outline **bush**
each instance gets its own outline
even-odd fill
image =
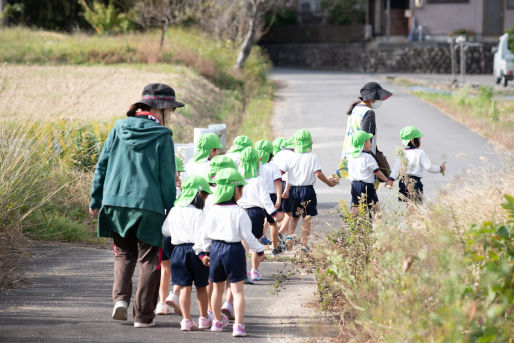
[[[512,54],[513,52],[514,54],[514,25],[511,29],[507,30],[508,36],[508,47]]]
[[[97,34],[126,33],[132,30],[133,26],[132,22],[129,18],[129,14],[119,12],[112,0],[106,5],[102,2],[97,0],[93,1],[92,8],[87,4],[86,0],[81,0],[81,4],[83,8],[82,14],[85,19],[95,30]]]

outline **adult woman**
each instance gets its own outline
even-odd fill
[[[162,245],[161,227],[167,213],[171,208],[175,199],[175,171],[174,150],[171,130],[164,126],[170,121],[171,112],[184,104],[175,101],[175,91],[167,85],[154,83],[146,86],[143,90],[141,100],[132,105],[127,113],[127,119],[117,121],[113,130],[109,133],[96,167],[91,189],[90,213],[98,216],[98,236],[113,238],[115,254],[113,292],[114,309],[112,319],[127,320],[127,309],[132,293],[132,278],[137,260],[140,264],[138,285],[134,300],[133,312],[134,318],[134,327],[153,327],[154,310],[157,302],[160,273],[158,269],[159,257],[159,249]]]
[[[347,158],[353,149],[351,142],[351,138],[354,133],[360,130],[373,134],[372,141],[372,147],[371,151],[374,155],[379,154],[379,160],[383,156],[377,148],[376,135],[376,123],[374,110],[380,107],[383,101],[392,96],[392,93],[384,89],[377,82],[368,82],[360,89],[360,98],[352,104],[347,112],[349,116],[347,122],[347,129],[343,145],[342,160],[337,172],[338,177],[347,177]],[[378,161],[380,166],[380,161]]]

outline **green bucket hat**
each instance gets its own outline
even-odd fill
[[[218,204],[223,202],[230,201],[233,197],[235,188],[238,186],[247,184],[244,179],[242,175],[236,170],[231,168],[225,168],[217,173],[215,180],[217,185],[214,192],[214,203]]]
[[[293,150],[295,147],[295,138],[294,136],[287,139],[285,139],[282,145],[282,149],[288,149]]]
[[[247,147],[241,152],[240,159],[239,170],[244,178],[253,178],[259,176],[259,157],[257,151],[251,147]]]
[[[302,153],[311,152],[312,150],[312,139],[311,135],[309,131],[304,129],[302,129],[297,131],[294,137],[295,147],[295,152]]]
[[[181,159],[179,155],[177,154],[175,154],[175,158],[176,170],[178,172],[185,172],[185,169],[183,168],[183,164]]]
[[[183,207],[188,205],[192,202],[196,195],[199,191],[203,191],[207,193],[212,194],[208,181],[204,178],[200,176],[195,175],[191,175],[186,177],[182,183],[182,191],[179,197],[175,201],[174,206],[178,206]]]
[[[212,133],[207,133],[200,136],[196,145],[196,150],[193,157],[194,162],[198,162],[209,157],[210,149],[217,149],[222,148],[221,144],[220,139],[216,134]]]
[[[237,170],[237,166],[233,160],[233,159],[226,155],[219,155],[212,158],[210,163],[209,170],[207,174],[208,180],[210,183],[214,183],[215,178],[218,172],[226,168],[231,168],[235,170]]]
[[[352,135],[351,139],[352,147],[353,145],[352,156],[355,157],[355,158],[359,156],[363,149],[364,143],[373,136],[373,134],[365,132],[366,131],[359,130]]]
[[[248,136],[241,135],[236,137],[233,142],[233,146],[230,148],[229,152],[240,152],[247,147],[251,147],[253,144],[251,140]]]
[[[273,154],[275,155],[282,150],[282,146],[284,143],[285,139],[283,137],[279,137],[272,141],[273,149]]]
[[[269,162],[270,156],[273,152],[273,147],[272,143],[267,140],[260,140],[255,143],[255,148],[260,159],[260,163],[263,164]]]
[[[415,127],[411,126],[407,126],[402,129],[400,133],[403,145],[406,146],[408,145],[411,139],[415,138],[419,138],[425,136]]]

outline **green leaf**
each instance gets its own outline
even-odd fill
[[[500,226],[496,231],[498,235],[504,239],[507,240],[510,238],[510,231],[508,227],[504,225]]]

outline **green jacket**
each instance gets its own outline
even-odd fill
[[[174,149],[171,130],[145,118],[130,117],[126,119],[117,121],[107,138],[97,164],[92,183],[90,208],[96,209],[106,205],[147,210],[163,215],[171,209],[176,195]]]

